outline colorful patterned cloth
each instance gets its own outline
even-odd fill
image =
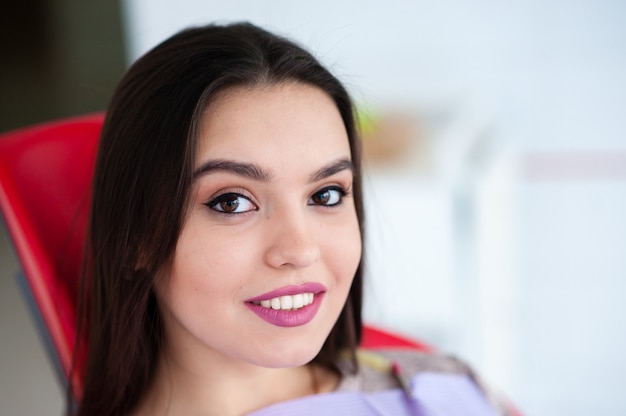
[[[276,404],[248,414],[251,416],[273,416],[296,415],[300,416],[339,415],[370,416],[495,416],[504,414],[480,385],[475,376],[467,366],[454,358],[430,354],[425,354],[409,351],[373,353],[360,351],[359,356],[359,371],[355,374],[348,373],[346,363],[338,365],[345,370],[344,377],[335,392],[309,396]]]

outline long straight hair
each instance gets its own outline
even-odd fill
[[[199,121],[203,112],[219,92],[238,87],[270,86],[288,82],[304,83],[319,88],[331,97],[340,113],[346,130],[355,167],[353,190],[357,216],[363,237],[363,212],[359,142],[356,135],[352,101],[342,84],[309,53],[292,42],[246,23],[223,26],[213,25],[182,31],[157,46],[132,65],[118,85],[108,109],[101,136],[94,179],[83,285],[84,304],[79,313],[76,368],[84,368],[82,396],[78,405],[78,415],[122,415],[131,412],[138,404],[153,380],[162,342],[163,329],[154,289],[154,282],[159,270],[171,260],[187,214],[197,143]],[[344,307],[334,327],[314,361],[332,370],[340,350],[355,351],[361,335],[362,265],[361,260]]]

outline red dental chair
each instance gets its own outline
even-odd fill
[[[0,134],[0,209],[22,269],[20,278],[49,356],[56,368],[60,380],[65,386],[70,373],[75,335],[76,308],[93,172],[98,140],[104,116],[95,114],[40,125]],[[370,326],[364,328],[362,347],[368,348],[410,348],[428,352],[433,350],[429,346]],[[81,387],[81,380],[74,380],[75,386]],[[77,374],[83,373],[79,367]]]
[[[70,371],[75,332],[76,304],[90,194],[90,184],[93,172],[97,143],[104,116],[99,114],[26,128],[0,135],[0,209],[21,267],[19,282],[25,294],[50,358],[61,381],[65,384]]]

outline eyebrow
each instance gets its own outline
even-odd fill
[[[193,181],[199,177],[215,171],[224,171],[262,182],[270,182],[273,176],[271,171],[266,170],[255,164],[223,159],[213,159],[205,162],[193,173]],[[334,161],[320,168],[311,175],[308,180],[309,183],[320,181],[344,170],[349,170],[354,174],[355,168],[353,163],[347,158],[343,158]]]
[[[222,159],[215,159],[204,162],[194,173],[192,178],[195,180],[199,177],[214,171],[224,171],[233,173],[237,175],[264,182],[269,182],[271,179],[271,173],[261,168],[257,165],[248,163]]]
[[[309,179],[309,183],[320,181],[344,170],[349,170],[354,176],[355,167],[352,161],[347,158],[343,158],[335,161],[321,168],[312,174]]]

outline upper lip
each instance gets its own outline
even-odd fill
[[[256,302],[264,300],[268,300],[274,298],[282,296],[289,296],[306,293],[310,293],[317,294],[326,291],[326,287],[323,284],[315,282],[308,282],[303,284],[295,285],[290,285],[282,287],[246,300],[245,302]]]

